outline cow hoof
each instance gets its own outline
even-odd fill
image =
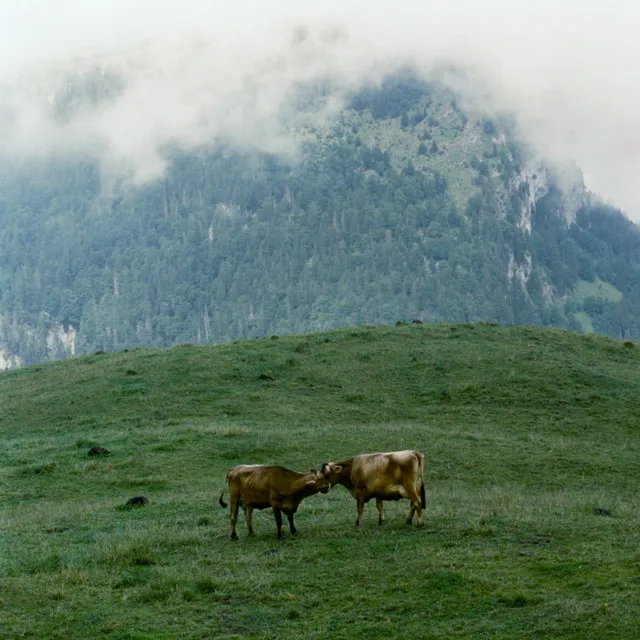
[[[297,530],[292,530],[291,533],[292,535],[296,535],[298,533]]]
[[[236,540],[237,542],[238,538],[237,534],[233,533],[235,534],[231,534],[231,540]]]
[[[253,531],[249,531],[248,534],[249,537],[253,537],[255,535]]]

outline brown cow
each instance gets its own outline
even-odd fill
[[[300,503],[303,499],[319,492],[326,493],[330,490],[330,484],[321,473],[313,469],[308,473],[301,473],[278,466],[256,465],[238,465],[229,469],[226,475],[225,483],[218,502],[224,509],[228,506],[223,500],[226,484],[229,484],[231,508],[231,539],[237,539],[236,528],[238,510],[241,505],[245,512],[249,534],[253,536],[252,513],[254,509],[273,508],[277,529],[277,537],[282,538],[282,511],[287,515],[291,533],[295,535],[294,515]]]
[[[339,483],[346,487],[357,501],[357,519],[355,525],[359,526],[364,506],[370,499],[375,498],[379,516],[379,525],[384,521],[383,508],[383,501],[407,498],[411,501],[411,508],[406,523],[411,524],[414,512],[417,512],[418,526],[422,526],[422,509],[426,507],[424,480],[424,455],[415,449],[394,452],[362,454],[340,463],[323,463],[322,473],[332,486]]]

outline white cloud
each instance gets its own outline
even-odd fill
[[[640,195],[633,180],[640,169],[640,137],[635,121],[640,110],[640,45],[634,32],[640,13],[632,1],[583,0],[579,5],[572,1],[453,0],[446,3],[370,0],[307,2],[242,0],[232,3],[201,0],[71,0],[19,2],[0,0],[0,77],[13,78],[24,72],[43,74],[50,89],[34,95],[5,93],[2,97],[15,116],[8,126],[0,124],[0,138],[6,151],[23,154],[81,151],[96,154],[107,167],[130,168],[142,181],[163,170],[162,148],[171,142],[189,149],[219,136],[278,150],[290,150],[290,142],[280,120],[290,89],[298,82],[327,77],[353,87],[396,67],[410,63],[429,74],[442,63],[452,63],[473,73],[472,97],[487,110],[514,113],[523,131],[541,155],[559,162],[573,158],[586,174],[590,187],[625,209],[630,217],[640,219]],[[77,66],[83,58],[107,55],[116,67],[123,60],[124,93],[97,109],[78,109],[70,120],[58,123],[49,116],[51,94],[61,81],[51,69],[64,69],[71,58]]]

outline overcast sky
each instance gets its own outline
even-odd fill
[[[428,75],[445,62],[470,70],[473,83],[465,88],[478,106],[489,113],[513,112],[524,133],[539,154],[553,162],[575,161],[584,172],[589,187],[624,209],[631,218],[640,221],[640,191],[636,188],[640,167],[640,128],[636,123],[640,109],[640,11],[632,1],[614,0],[503,0],[428,2],[386,1],[237,0],[233,2],[199,0],[0,0],[0,79],[14,79],[24,72],[43,73],[50,83],[46,92],[0,96],[10,120],[0,121],[0,141],[6,153],[38,154],[77,150],[96,154],[106,167],[129,167],[140,180],[153,178],[163,171],[162,146],[170,141],[188,149],[224,133],[240,143],[255,142],[259,147],[285,151],[291,147],[279,119],[290,88],[297,82],[330,76],[346,86],[357,86],[401,65],[412,64]],[[100,109],[79,111],[69,123],[53,122],[48,114],[52,91],[59,91],[59,79],[50,68],[62,69],[67,61],[109,53],[115,60],[125,51],[138,51],[138,64],[126,71],[125,91],[117,101]]]

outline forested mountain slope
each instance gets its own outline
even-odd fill
[[[97,165],[83,159],[0,165],[0,366],[134,346],[168,346],[179,342],[208,343],[278,333],[314,331],[349,325],[413,319],[551,325],[628,339],[640,339],[640,230],[618,211],[597,202],[580,186],[563,191],[551,171],[529,157],[506,122],[490,121],[465,112],[451,92],[403,74],[389,78],[384,84],[349,96],[339,117],[323,126],[301,118],[296,133],[301,151],[295,158],[241,151],[223,143],[191,155],[174,151],[165,178],[143,187],[104,181]]]

